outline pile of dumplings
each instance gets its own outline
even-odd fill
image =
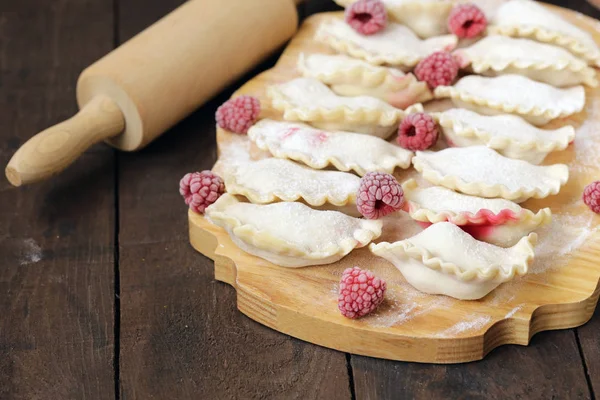
[[[409,283],[420,291],[467,300],[481,299],[502,283],[526,273],[535,256],[536,230],[551,221],[552,215],[548,207],[535,212],[518,205],[531,198],[540,199],[557,194],[569,179],[569,168],[565,164],[541,165],[548,153],[565,150],[574,139],[575,128],[565,124],[553,129],[543,128],[546,124],[581,112],[585,106],[585,86],[597,87],[595,66],[600,66],[600,50],[589,34],[532,0],[472,0],[487,19],[487,28],[474,38],[457,37],[448,27],[448,17],[461,2],[450,0],[367,0],[384,4],[388,20],[377,32],[361,33],[336,13],[319,25],[314,40],[322,45],[323,53],[300,54],[297,61],[298,78],[269,87],[267,93],[273,108],[281,113],[281,120],[263,119],[253,124],[246,134],[252,144],[272,157],[219,164],[227,192],[205,210],[207,219],[227,230],[233,242],[246,252],[283,267],[301,267],[334,263],[357,248],[369,246],[370,252],[393,263]],[[424,228],[418,235],[392,243],[376,241],[389,219],[363,219],[355,206],[362,178],[373,172],[391,174],[414,167],[419,174],[416,179],[403,179],[403,208],[394,212],[407,214]],[[449,98],[454,107],[429,113],[448,146],[440,142],[427,150],[404,149],[394,141],[400,123],[411,114],[425,112],[430,101]],[[450,52],[461,72],[453,82],[434,87],[416,78],[415,67],[434,52]],[[342,6],[351,7],[354,0],[336,0]]]

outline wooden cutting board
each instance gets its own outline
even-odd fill
[[[559,195],[543,200],[528,201],[524,206],[536,210],[542,207],[552,207],[554,222],[540,231],[536,260],[528,276],[503,285],[480,301],[460,301],[448,297],[423,294],[408,285],[395,267],[383,259],[374,257],[367,248],[359,249],[334,264],[294,269],[279,267],[242,251],[234,245],[224,230],[209,223],[203,216],[189,212],[190,242],[196,250],[215,261],[215,278],[236,288],[238,309],[254,320],[279,331],[312,343],[351,353],[397,360],[439,363],[457,363],[481,359],[495,347],[505,344],[527,345],[534,334],[544,330],[568,328],[582,325],[591,318],[598,300],[600,271],[600,233],[596,228],[600,218],[587,209],[580,199],[584,186],[591,181],[600,179],[600,89],[586,89],[588,101],[585,111],[559,124],[572,123],[577,129],[577,138],[568,150],[550,155],[545,163],[566,162],[570,167],[571,179]],[[314,32],[321,21],[342,13],[328,13],[314,16],[306,20],[275,66],[246,83],[235,95],[249,94],[260,98],[264,111],[260,117],[281,118],[280,114],[270,108],[264,89],[269,85],[283,82],[298,76],[295,65],[300,52],[332,53],[330,49],[313,41]],[[337,287],[343,270],[354,265],[369,269],[389,283],[385,301],[375,312],[359,320],[350,320],[342,317],[337,308]],[[217,142],[221,161],[215,167],[216,172],[227,159],[262,158],[269,155],[252,146],[247,137],[217,130]],[[421,229],[405,216],[386,223],[383,236],[376,241],[395,241],[412,235]],[[600,22],[574,12],[549,6],[592,34],[600,43]],[[408,171],[395,171],[400,182],[416,174],[412,169]]]

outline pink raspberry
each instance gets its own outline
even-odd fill
[[[600,181],[595,181],[585,187],[583,194],[583,200],[586,205],[594,212],[600,214]]]
[[[361,178],[357,196],[357,209],[366,219],[379,219],[402,208],[404,201],[404,195],[402,187],[391,174],[380,172],[370,172]]]
[[[432,117],[425,113],[413,113],[404,118],[399,127],[398,136],[397,140],[399,145],[404,148],[412,151],[425,150],[429,148],[435,144],[438,138],[438,128],[436,123]]]
[[[227,101],[218,108],[216,112],[216,120],[219,127],[229,131],[241,134],[245,134],[258,118],[261,110],[260,101],[256,98],[251,96],[243,95]]]
[[[458,74],[459,67],[457,62],[450,52],[439,51],[431,54],[419,62],[414,71],[414,73],[419,80],[426,82],[431,89],[433,89],[439,86],[446,86],[451,84]]]
[[[359,33],[365,35],[371,35],[381,30],[386,26],[387,20],[387,13],[383,2],[379,0],[358,0],[345,9],[345,19],[346,23]]]
[[[448,19],[448,27],[450,31],[460,38],[472,38],[477,36],[483,32],[487,25],[487,20],[485,15],[482,10],[472,3],[456,5],[450,12]]]
[[[341,312],[345,317],[353,319],[361,317],[368,314],[376,309],[383,300],[387,285],[385,281],[373,275],[373,273],[355,266],[354,268],[348,268],[344,271],[341,279],[339,288],[338,307]]]
[[[187,205],[195,212],[200,213],[204,213],[206,207],[214,203],[225,191],[225,186],[223,181],[219,176],[208,170],[200,172],[188,173],[180,180],[180,187],[179,192],[184,198]]]

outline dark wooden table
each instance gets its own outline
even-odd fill
[[[179,177],[191,170],[209,169],[215,160],[214,111],[244,80],[274,64],[275,56],[140,153],[123,154],[103,145],[95,146],[64,174],[48,182],[16,189],[0,178],[0,399],[167,399],[292,398],[297,399],[470,398],[593,398],[600,390],[600,314],[579,329],[542,333],[534,337],[529,347],[507,346],[494,350],[484,361],[461,365],[439,366],[387,361],[346,354],[309,344],[266,328],[237,312],[234,289],[214,280],[212,262],[195,252],[188,243],[186,209],[177,191]],[[18,146],[33,134],[76,113],[74,90],[79,71],[184,1],[173,0],[0,0],[0,164],[5,165]],[[312,1],[300,8],[303,15],[336,8],[331,1]],[[581,0],[561,4],[598,18],[600,13]]]

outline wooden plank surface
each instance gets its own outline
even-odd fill
[[[0,399],[114,399],[113,334],[114,175],[112,150],[97,147],[81,159],[63,175],[49,182],[25,188],[12,188],[5,179],[0,180],[0,319]],[[35,133],[69,116],[76,111],[74,88],[79,70],[109,50],[112,45],[112,5],[104,0],[64,0],[15,2],[2,0],[0,4],[0,130],[0,163],[5,164],[18,146]]]
[[[358,356],[352,356],[352,366],[357,399],[439,399],[444,398],[537,399],[591,399],[573,331],[542,332],[534,338],[529,347],[505,346],[496,349],[482,361],[459,365],[440,366],[424,364],[390,362],[386,360],[379,360]]]
[[[5,180],[0,181],[0,266],[0,399],[219,398],[321,398],[334,399],[510,397],[533,398],[589,398],[586,380],[600,394],[599,313],[587,325],[577,330],[539,334],[529,347],[510,346],[496,350],[483,362],[452,366],[435,366],[385,361],[349,355],[310,345],[262,327],[235,310],[235,290],[213,280],[212,263],[196,254],[187,243],[186,216],[176,188],[179,177],[192,168],[209,168],[215,159],[213,112],[241,81],[141,153],[113,155],[114,151],[103,145],[96,146],[60,178],[26,188],[12,189]],[[170,10],[184,0],[0,0],[0,161],[6,163],[18,146],[34,133],[71,115],[76,109],[74,97],[75,80],[80,69]],[[330,0],[310,0],[303,8],[305,14],[337,9]],[[552,2],[598,17],[599,13],[583,0]],[[116,324],[121,348],[113,348],[113,310],[115,295],[121,295]],[[114,293],[114,257],[119,256],[120,288]],[[119,252],[114,252],[115,217],[119,216]],[[117,28],[113,27],[113,5],[117,5]],[[118,170],[119,194],[115,193],[115,166]],[[119,361],[116,372],[113,363],[115,354]]]
[[[584,366],[590,385],[590,389],[594,395],[600,395],[600,336],[598,332],[600,332],[600,309],[597,308],[594,316],[590,322],[584,326],[577,329],[576,333],[582,353]]]
[[[310,345],[270,330],[237,312],[234,289],[214,280],[212,262],[198,255],[188,244],[186,209],[177,191],[178,180],[192,169],[209,169],[215,161],[215,137],[214,114],[217,106],[231,95],[230,89],[142,152],[119,155],[120,276],[121,330],[120,370],[121,398],[258,398],[347,399],[351,397],[345,354]],[[122,0],[120,8],[120,37],[124,40],[165,12],[165,3],[174,8],[180,1],[143,1],[144,12],[139,13],[141,1],[135,0]],[[238,85],[256,73],[255,71],[234,86]],[[274,59],[261,67],[269,67]]]

